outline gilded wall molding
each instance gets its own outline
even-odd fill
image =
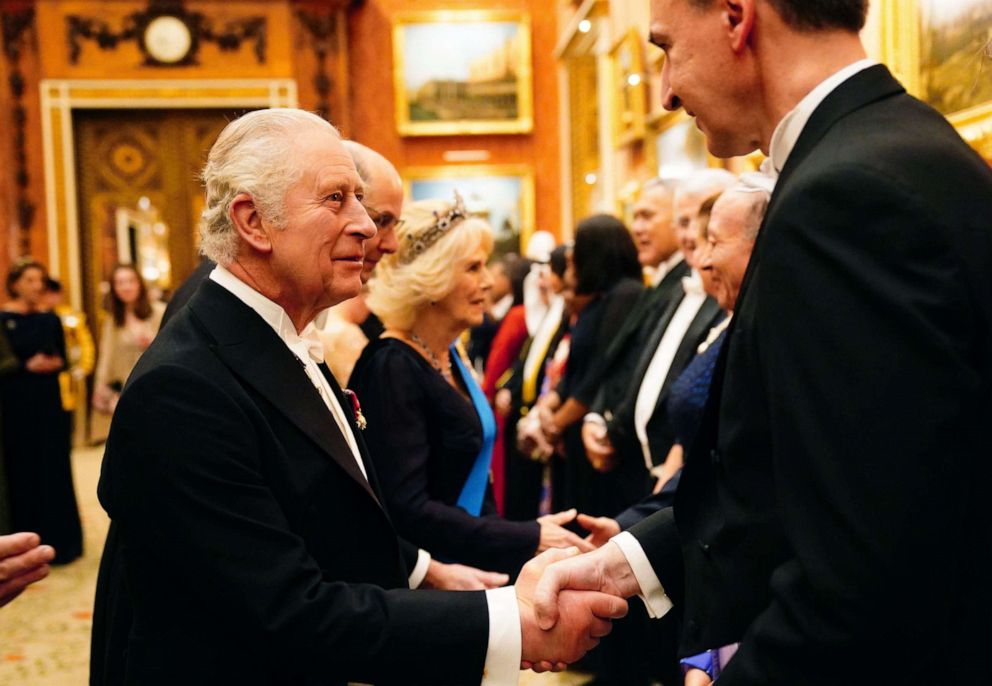
[[[220,50],[232,52],[240,49],[243,43],[252,43],[254,55],[258,65],[266,62],[267,24],[265,16],[246,17],[228,21],[218,28],[204,13],[187,11],[182,0],[150,0],[145,10],[128,15],[117,30],[101,18],[72,15],[66,17],[66,39],[68,43],[70,64],[78,64],[84,41],[94,42],[101,50],[112,51],[122,42],[134,42],[143,53],[145,66],[192,66],[198,64],[197,56],[201,44],[207,42],[216,44]],[[173,18],[185,27],[186,35],[180,39],[189,42],[186,51],[179,59],[165,61],[154,51],[148,31],[161,18]]]
[[[29,255],[31,247],[30,234],[37,207],[30,199],[28,192],[30,177],[28,168],[26,132],[27,114],[24,104],[25,78],[21,68],[21,57],[26,47],[38,45],[35,27],[35,13],[32,7],[20,11],[0,13],[4,56],[10,66],[8,85],[12,97],[13,147],[15,166],[16,195],[17,247],[19,255]]]

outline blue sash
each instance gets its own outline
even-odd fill
[[[497,429],[494,415],[484,394],[474,377],[465,366],[455,346],[451,346],[450,355],[458,369],[481,422],[483,431],[483,441],[482,446],[459,496],[456,505],[475,517],[480,515],[489,478],[494,443]]]

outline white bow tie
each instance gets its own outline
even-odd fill
[[[307,325],[301,333],[297,335],[295,341],[290,338],[290,344],[298,343],[305,350],[309,357],[319,364],[324,362],[324,351],[323,344],[316,327],[312,323]]]
[[[704,295],[705,293],[701,279],[694,271],[691,275],[682,278],[682,285],[685,295]]]

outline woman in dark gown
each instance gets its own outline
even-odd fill
[[[391,518],[401,536],[441,559],[514,575],[529,558],[549,547],[592,546],[559,525],[575,517],[574,511],[529,521],[508,521],[497,515],[489,476],[496,424],[487,400],[454,344],[463,331],[481,322],[492,280],[485,266],[493,244],[490,227],[481,220],[468,217],[462,205],[429,200],[412,203],[404,208],[399,251],[383,259],[370,286],[369,305],[387,327],[383,336],[366,347],[348,382],[359,397],[369,429],[364,433]]]
[[[58,373],[65,368],[65,347],[61,322],[55,314],[39,311],[46,273],[43,265],[32,261],[21,261],[10,270],[6,284],[11,299],[0,313],[0,324],[19,363],[19,370],[0,379],[0,402],[2,406],[2,442],[10,502],[11,523],[14,530],[37,532],[45,544],[53,546],[56,551],[55,565],[68,563],[82,555],[82,534],[72,476],[70,457],[70,415],[62,409]]]

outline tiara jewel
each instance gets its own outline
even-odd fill
[[[402,252],[401,264],[407,264],[411,262],[428,249],[445,235],[449,231],[469,216],[461,195],[455,190],[455,202],[447,212],[441,214],[434,212],[435,222],[418,235],[408,234],[405,237],[407,244],[406,250]]]

